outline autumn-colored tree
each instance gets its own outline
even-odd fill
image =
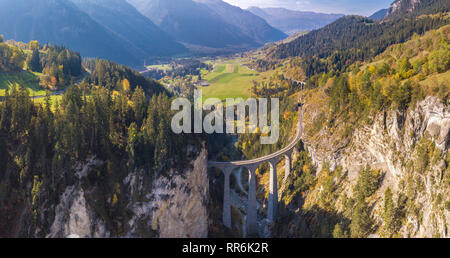
[[[399,62],[398,68],[398,72],[401,78],[405,79],[410,77],[409,71],[412,69],[412,65],[407,57],[403,57]]]
[[[130,91],[130,84],[129,80],[125,78],[122,82],[122,89],[124,93],[128,94]]]
[[[28,46],[30,50],[39,50],[40,48],[40,43],[37,41],[30,41],[29,46]]]
[[[0,43],[0,71],[12,72],[16,72],[22,70],[23,67],[26,59],[24,52],[20,49],[14,46],[9,45],[5,43]]]

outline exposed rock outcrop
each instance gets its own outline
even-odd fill
[[[206,200],[208,195],[207,154],[204,149],[193,163],[192,161],[192,168],[188,169],[181,174],[175,171],[171,171],[168,176],[161,177],[154,182],[151,193],[147,195],[148,201],[135,203],[131,207],[135,215],[129,222],[131,229],[130,233],[136,232],[137,220],[144,219],[146,227],[150,227],[154,231],[159,232],[159,236],[165,238],[182,238],[186,237],[203,238],[207,237],[208,231],[208,213],[206,207]],[[131,182],[130,188],[134,188]],[[133,177],[132,182],[136,182]]]
[[[322,129],[319,137],[310,138],[305,136],[305,144],[319,172],[324,164],[329,164],[332,170],[340,166],[344,172],[348,172],[346,180],[339,185],[339,198],[346,194],[352,197],[352,190],[360,172],[367,164],[373,169],[379,169],[385,173],[380,188],[372,201],[372,214],[378,225],[382,225],[383,193],[389,187],[396,195],[408,193],[415,212],[407,212],[405,219],[400,230],[400,234],[405,237],[450,237],[449,225],[450,221],[450,211],[444,207],[450,196],[450,190],[445,176],[449,169],[445,159],[449,154],[450,132],[450,108],[443,105],[436,97],[428,97],[405,112],[394,110],[378,113],[371,124],[359,128],[353,132],[349,141],[342,142],[338,136],[333,134],[326,128]],[[342,202],[338,199],[335,203],[337,211],[343,211]],[[306,200],[313,198],[316,193],[312,192]],[[421,157],[421,150],[425,155]],[[311,120],[304,123],[312,123]]]
[[[396,1],[392,3],[389,9],[388,8],[387,16],[403,13],[409,13],[413,11],[418,3],[420,3],[421,0],[396,0]]]
[[[153,179],[145,170],[137,170],[127,175],[121,183],[123,190],[112,193],[101,193],[114,196],[106,199],[102,204],[102,199],[97,196],[99,190],[97,186],[90,186],[84,182],[90,173],[94,173],[94,168],[102,163],[94,158],[89,159],[86,163],[77,167],[75,173],[77,179],[74,184],[66,187],[64,192],[59,198],[59,203],[41,207],[41,213],[47,213],[54,206],[54,218],[49,229],[39,228],[36,233],[49,231],[46,237],[71,238],[118,237],[208,237],[208,213],[206,206],[208,193],[207,152],[204,148],[190,163],[184,171],[170,170]],[[124,205],[119,213],[125,216],[112,216],[119,201],[117,195],[120,192]]]

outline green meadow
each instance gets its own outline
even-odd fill
[[[0,73],[0,96],[4,96],[7,89],[11,88],[14,85],[18,86],[21,85],[28,89],[30,97],[39,96],[39,97],[33,98],[32,101],[37,104],[39,103],[43,104],[45,101],[45,97],[40,97],[46,95],[47,91],[42,89],[39,85],[39,78],[40,74],[36,73],[26,72],[24,71],[19,73],[14,74],[10,74]],[[53,108],[57,101],[61,103],[62,95],[50,95],[50,101]]]
[[[148,69],[157,69],[161,70],[166,71],[171,69],[171,65],[167,64],[162,64],[164,65],[150,65],[145,67]]]
[[[39,85],[39,74],[28,72],[23,71],[19,73],[13,74],[0,73],[0,96],[4,96],[6,90],[10,88],[14,85],[22,85],[30,91],[30,96],[36,96],[45,95],[46,91],[42,89]]]
[[[237,62],[218,63],[213,71],[203,76],[203,79],[207,80],[210,85],[205,87],[201,87],[203,96],[203,100],[210,98],[217,98],[223,101],[227,98],[240,98],[247,99],[250,95],[250,91],[253,81],[258,79],[259,73],[248,68]]]
[[[51,109],[54,111],[56,107],[56,103],[61,103],[63,96],[64,95],[51,95],[50,97],[50,101]],[[36,104],[40,104],[44,105],[46,100],[45,101],[45,97],[41,97],[43,98],[35,98],[31,100]]]

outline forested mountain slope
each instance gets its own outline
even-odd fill
[[[124,66],[105,60],[88,60],[83,65],[92,73],[89,77],[75,85],[71,83],[74,77],[83,73],[80,54],[65,48],[39,44],[35,41],[28,45],[18,42],[5,43],[0,40],[0,77],[14,75],[20,76],[30,73],[47,76],[67,91],[56,102],[49,93],[45,98],[32,99],[28,88],[20,82],[9,86],[0,100],[0,225],[0,237],[185,237],[189,236],[202,237],[207,236],[207,213],[205,205],[207,196],[206,153],[202,148],[203,137],[196,135],[174,135],[170,129],[172,113],[168,93],[161,85]],[[176,231],[164,226],[183,221]],[[186,222],[189,217],[199,218],[194,223]],[[184,205],[196,206],[195,210],[186,210]]]
[[[432,30],[421,36],[415,36],[405,43],[391,46],[369,64],[354,64],[349,71],[333,75],[323,76],[319,88],[302,92],[300,97],[305,103],[305,122],[304,147],[300,148],[301,155],[283,197],[283,215],[279,218],[277,232],[280,236],[301,237],[449,237],[448,226],[450,222],[450,101],[450,26],[445,26],[437,30]],[[303,209],[296,211],[298,202]]]
[[[402,19],[394,19],[380,22],[367,18],[356,16],[347,16],[321,29],[313,31],[289,43],[280,45],[276,48],[272,49],[269,55],[273,58],[300,57],[304,59],[304,69],[308,76],[324,72],[345,70],[352,62],[367,60],[381,53],[389,46],[396,43],[400,43],[410,39],[413,34],[422,34],[431,29],[435,29],[450,23],[450,19],[445,12],[431,16],[409,17]]]
[[[371,19],[380,21],[381,20],[385,18],[387,14],[388,10],[389,9],[382,9],[369,16],[370,20]]]
[[[298,154],[288,181],[279,188],[282,192],[278,219],[273,228],[272,236],[283,237],[336,237],[340,238],[391,237],[449,237],[448,228],[450,221],[450,56],[450,29],[448,11],[436,1],[421,1],[414,9],[400,16],[391,16],[379,22],[371,19],[357,16],[347,16],[321,29],[309,33],[289,43],[269,48],[270,57],[254,61],[254,67],[272,75],[269,80],[254,85],[253,93],[263,95],[284,96],[299,84],[292,81],[307,78],[307,84],[293,96],[303,104],[304,118],[304,132],[302,142],[297,146]],[[268,168],[261,168],[257,177],[263,179],[258,188],[266,197],[259,197],[264,204],[268,194]],[[253,156],[261,155],[251,137],[243,138],[240,147]]]

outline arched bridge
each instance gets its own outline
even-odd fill
[[[220,162],[212,161],[208,162],[208,167],[220,169],[223,173],[225,178],[223,211],[223,222],[226,227],[231,228],[231,209],[230,186],[230,176],[233,170],[237,168],[247,169],[249,172],[249,183],[247,215],[246,220],[247,234],[255,234],[257,231],[256,183],[255,171],[262,164],[268,162],[270,166],[270,181],[268,207],[268,217],[269,221],[274,221],[276,214],[278,203],[277,168],[277,164],[284,156],[285,160],[285,181],[289,175],[291,168],[291,162],[293,150],[302,137],[303,130],[302,126],[303,122],[303,110],[300,103],[298,113],[299,117],[295,137],[286,147],[276,152],[263,157],[251,160],[224,162]]]

